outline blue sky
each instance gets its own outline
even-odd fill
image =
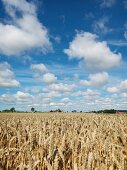
[[[37,0],[10,0],[0,0],[0,74],[0,110],[7,108],[15,107],[18,110],[25,110],[29,111],[31,107],[35,107],[35,110],[46,111],[59,108],[65,111],[78,110],[87,111],[105,109],[127,109],[127,47],[127,0],[88,0],[90,1],[82,0],[56,0],[52,1],[46,0],[41,1]]]

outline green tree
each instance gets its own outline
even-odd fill
[[[35,108],[32,107],[31,110],[33,112],[35,112]]]
[[[15,112],[16,111],[14,107],[13,106],[10,110],[11,112]]]

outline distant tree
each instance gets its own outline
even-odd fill
[[[63,112],[59,109],[57,109],[56,112]]]
[[[7,110],[5,109],[3,110],[1,111],[3,112],[7,112]]]
[[[35,108],[32,107],[31,110],[31,112],[35,112]]]
[[[75,110],[71,111],[74,112],[78,112]]]
[[[50,112],[62,112],[62,110],[58,109],[54,110],[50,110]]]
[[[13,106],[10,110],[10,112],[16,112],[15,108]]]
[[[94,113],[95,113],[99,114],[97,113],[102,114],[112,114],[116,113],[116,110],[112,109],[107,110],[109,109],[107,109],[105,110],[91,111]]]

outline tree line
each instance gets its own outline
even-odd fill
[[[105,109],[105,110],[91,111],[86,113],[90,113],[103,114],[115,114],[116,112],[116,110],[112,109]],[[16,110],[13,106],[12,108],[3,110],[1,111],[0,112],[4,112],[8,113],[11,112],[9,113],[14,112],[28,112],[26,111],[16,111]],[[48,112],[60,112],[58,113],[63,112],[65,112],[60,109],[55,109],[57,110],[51,110]],[[33,107],[29,110],[33,113],[39,112],[41,111],[38,111]],[[71,112],[76,113],[82,113],[83,111],[72,110]],[[66,112],[68,112],[67,110]]]

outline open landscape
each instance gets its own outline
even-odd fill
[[[123,114],[119,115],[117,114],[109,115],[78,113],[12,113],[1,113],[0,116],[0,169],[3,170],[43,170],[127,170],[127,116]]]
[[[0,0],[0,170],[127,170],[127,0]]]

